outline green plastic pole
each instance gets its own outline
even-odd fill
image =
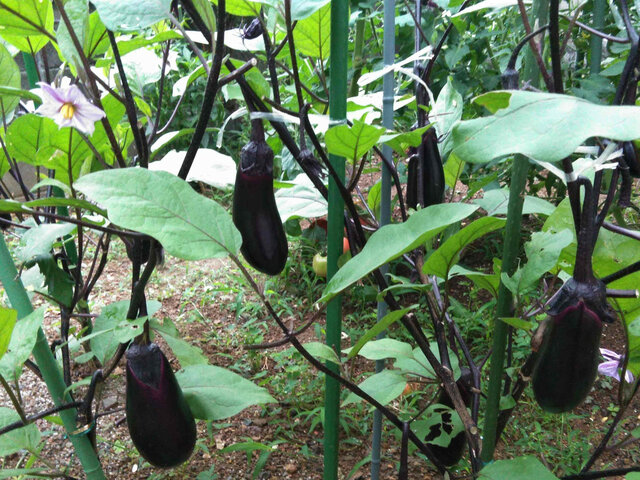
[[[58,406],[71,401],[69,394],[63,394],[66,387],[61,373],[50,349],[41,327],[38,331],[36,343],[32,352],[34,359],[40,370],[55,406]],[[11,257],[3,236],[0,239],[0,280],[11,303],[12,307],[18,311],[18,318],[22,318],[28,315],[33,311],[32,306]],[[76,417],[77,413],[75,409],[68,409],[60,412],[64,427],[79,459],[88,480],[102,480],[106,478],[96,454],[87,436],[79,436],[71,434],[76,428]]]
[[[394,64],[395,58],[395,0],[384,0],[383,62],[385,66]],[[378,480],[380,475],[381,454],[382,416],[381,412],[376,409],[373,416],[371,466],[371,480]],[[394,78],[393,72],[389,72],[383,78],[383,126],[389,129],[393,129]],[[383,162],[381,182],[380,203],[380,227],[390,223],[391,211],[390,205],[391,189],[390,173],[387,167]],[[388,306],[385,301],[379,301],[377,308],[377,317],[378,321],[387,314]],[[384,143],[381,154],[391,163],[392,159],[392,148]],[[384,360],[377,360],[375,366],[376,373],[382,371],[385,365]],[[381,273],[386,274],[388,270],[388,265],[384,265],[381,269]],[[381,333],[378,337],[383,337],[385,333]]]
[[[591,53],[590,58],[590,71],[592,75],[598,74],[601,69],[603,39],[596,35],[591,35],[590,46]],[[593,19],[592,26],[596,29],[603,30],[606,10],[606,0],[594,0],[593,9]]]
[[[493,333],[493,342],[484,429],[484,435],[481,455],[481,459],[485,464],[492,461],[497,439],[496,434],[501,389],[504,370],[504,363],[508,325],[499,318],[512,316],[512,294],[501,281],[498,294],[497,310]],[[511,180],[502,261],[502,272],[511,275],[515,271],[517,256],[520,244],[522,210],[524,199],[524,192],[529,167],[527,158],[518,155],[514,159],[511,170]]]
[[[347,0],[332,0],[331,5],[330,73],[330,118],[332,126],[346,122],[347,79],[348,61],[348,31],[349,9]],[[326,377],[325,402],[324,469],[324,480],[338,480],[338,447],[340,390],[339,383],[330,377]],[[335,181],[331,177],[329,181],[328,216],[328,266],[327,279],[329,280],[338,270],[337,261],[342,252],[344,231],[344,204]],[[340,352],[342,304],[342,300],[339,295],[327,305],[327,327],[326,340],[328,345],[337,352]],[[330,161],[344,184],[345,159],[331,154]],[[338,366],[328,362],[328,367],[338,372]]]

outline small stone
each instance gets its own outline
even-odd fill
[[[109,397],[105,397],[102,401],[102,406],[104,410],[107,410],[117,405],[118,401],[116,396],[111,396]]]
[[[284,468],[287,473],[292,474],[297,472],[298,470],[298,465],[291,463],[287,463]]]

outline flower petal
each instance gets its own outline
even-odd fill
[[[614,378],[620,382],[620,377],[618,371],[618,360],[610,361],[601,363],[598,367],[598,371],[600,374]]]

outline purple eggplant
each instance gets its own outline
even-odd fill
[[[622,146],[623,148],[623,157],[626,164],[629,169],[629,172],[632,177],[639,178],[640,176],[640,161],[634,142],[623,142]]]
[[[184,462],[190,457],[196,442],[196,423],[166,357],[155,343],[130,346],[126,354],[126,418],[131,439],[140,453],[148,462],[157,467],[166,468],[174,467]]]
[[[416,209],[418,204],[425,207],[441,203],[443,199],[445,188],[444,174],[442,161],[439,153],[436,133],[434,128],[429,128],[423,135],[422,144],[416,149],[410,149],[411,156],[409,161],[406,199],[408,207]],[[422,196],[419,195],[419,167],[421,167],[422,173]]]
[[[252,125],[252,133],[251,140],[242,150],[235,183],[233,199],[233,222],[240,232],[243,240],[241,250],[242,254],[249,264],[258,270],[269,275],[277,275],[284,269],[288,254],[288,246],[285,231],[276,204],[273,189],[273,152],[264,140],[264,133],[260,120],[253,120]]]
[[[553,413],[567,412],[582,403],[591,389],[596,377],[599,360],[599,347],[602,330],[602,319],[581,299],[575,303],[565,307],[562,311],[549,316],[532,379],[533,392],[537,403],[546,411]]]
[[[3,231],[8,229],[9,228],[9,224],[4,222],[10,222],[12,218],[10,213],[0,213],[0,231]]]

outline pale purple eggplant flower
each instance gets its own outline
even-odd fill
[[[42,99],[43,103],[35,112],[39,114],[54,120],[59,127],[74,127],[81,132],[87,135],[91,135],[95,128],[94,123],[99,120],[105,117],[105,113],[100,109],[88,101],[81,91],[78,86],[69,84],[61,86],[57,88],[43,82],[39,82],[40,90],[38,94]]]
[[[600,354],[604,357],[605,361],[598,366],[598,372],[603,375],[612,377],[619,381],[620,381],[619,371],[621,368],[624,360],[623,356],[613,351],[604,348],[600,348]],[[629,383],[633,382],[634,378],[632,374],[627,370],[625,374],[625,381]]]

